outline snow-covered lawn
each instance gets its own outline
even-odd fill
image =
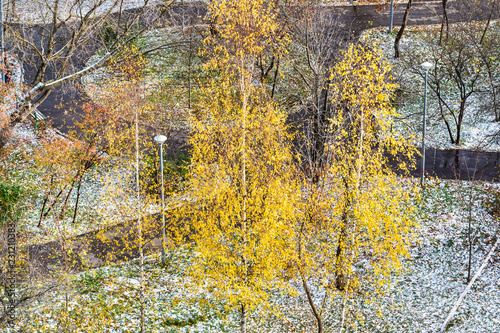
[[[468,258],[468,224],[469,212],[471,217],[472,255],[472,264],[471,277],[480,266],[499,234],[500,223],[497,216],[492,215],[490,206],[498,199],[499,184],[474,183],[455,181],[433,181],[424,193],[421,209],[421,226],[417,232],[419,241],[412,250],[412,257],[407,262],[409,271],[395,280],[388,295],[380,301],[385,313],[383,322],[387,324],[382,331],[393,332],[436,332],[466,285]],[[499,249],[480,277],[475,283],[454,317],[447,332],[500,332],[500,253]]]
[[[63,0],[57,2],[59,7],[58,10],[58,16],[62,20],[70,20],[76,18],[85,16],[96,4],[99,4],[97,10],[92,13],[91,17],[96,17],[105,14],[109,11],[116,12],[120,9],[120,3],[124,11],[143,6],[146,2],[150,5],[157,5],[163,2],[160,0],[123,0],[123,2],[114,0],[99,1],[93,0]],[[7,18],[15,21],[35,23],[51,22],[52,18],[52,14],[55,7],[56,0],[15,0],[15,11],[13,15],[12,3],[9,4],[7,11]]]
[[[137,214],[136,195],[134,190],[135,178],[132,163],[116,159],[108,159],[103,163],[98,164],[85,173],[79,191],[78,207],[75,222],[72,221],[78,193],[76,183],[67,200],[68,204],[64,216],[60,215],[60,207],[68,191],[69,184],[65,187],[55,185],[51,192],[49,199],[44,205],[45,197],[48,193],[50,168],[36,167],[33,161],[33,152],[37,150],[40,144],[40,140],[31,124],[19,124],[15,129],[11,138],[13,144],[7,157],[1,161],[0,169],[11,170],[4,173],[5,178],[1,181],[10,184],[16,184],[28,190],[28,196],[23,201],[24,213],[17,224],[18,241],[20,245],[27,244],[43,243],[73,236],[100,229],[136,218]],[[40,222],[42,207],[46,213],[60,189],[64,189],[53,210],[58,214],[47,213]],[[143,207],[142,214],[151,214],[159,211],[159,204],[152,202],[147,202],[147,207]],[[53,137],[71,142],[57,132],[49,128],[43,134],[44,138]],[[55,174],[56,179],[61,175]]]
[[[497,237],[500,224],[492,211],[499,209],[500,189],[496,184],[456,181],[430,181],[419,204],[417,240],[412,246],[411,257],[405,261],[405,271],[393,277],[385,295],[378,297],[360,296],[373,290],[371,286],[364,286],[362,292],[348,298],[346,332],[436,332],[454,303],[466,286],[468,255],[468,218],[471,217],[472,255],[472,275],[480,265]],[[170,252],[169,266],[162,268],[157,255],[148,257],[145,265],[146,287],[146,332],[231,332],[237,329],[239,315],[224,308],[224,301],[213,299],[209,291],[199,287],[183,273],[190,260],[195,260],[195,249],[186,247]],[[69,322],[80,325],[80,332],[87,332],[90,325],[96,325],[104,332],[137,332],[139,319],[138,294],[139,275],[138,260],[99,269],[74,276],[69,297]],[[475,283],[452,321],[447,332],[465,333],[500,332],[500,255],[498,249],[481,276]],[[299,284],[290,281],[290,285],[298,290],[296,295],[282,294],[270,286],[270,307],[256,308],[249,319],[249,332],[316,332],[315,323]],[[65,295],[62,289],[30,304],[19,313],[19,328],[35,332],[51,332],[62,323]],[[338,326],[341,306],[340,296],[335,296],[325,309],[324,316],[326,327],[334,328]]]
[[[418,204],[418,223],[410,258],[404,260],[406,270],[392,277],[384,295],[375,297],[373,286],[363,286],[359,293],[349,296],[346,303],[346,332],[436,332],[466,285],[470,231],[472,274],[476,271],[499,235],[500,185],[478,182],[430,180]],[[70,276],[67,299],[63,281],[61,288],[31,302],[18,312],[18,325],[15,330],[6,331],[49,332],[68,329],[75,332],[138,332],[139,308],[138,297],[139,273],[138,260],[128,262]],[[224,300],[215,300],[208,290],[184,275],[185,269],[191,260],[196,260],[196,249],[186,246],[169,253],[169,265],[161,268],[158,255],[147,257],[145,268],[145,300],[146,332],[232,332],[238,328],[238,313],[226,309]],[[128,211],[123,208],[134,206],[131,192],[115,190],[134,181],[129,171],[98,169],[89,174],[82,185],[81,222],[73,226],[67,219],[68,233],[75,234],[118,222],[112,213]],[[465,299],[449,326],[448,332],[463,333],[500,332],[500,252],[498,248],[490,262]],[[255,308],[249,319],[249,332],[316,332],[315,322],[299,283],[292,280],[289,285],[297,290],[296,294],[284,294],[270,286],[270,306]],[[59,233],[56,221],[49,218],[43,221],[43,228],[37,228],[42,197],[34,204],[22,225],[24,236],[36,242],[52,240]],[[474,148],[487,137],[487,133],[495,133],[500,127],[489,118],[469,117],[465,119],[463,148]],[[396,130],[404,130],[410,135],[418,136],[421,99],[413,94],[399,110],[405,119]],[[430,100],[430,117],[428,141],[434,147],[449,147],[442,123],[432,113],[433,104]],[[332,330],[338,327],[341,315],[342,295],[337,294],[324,308],[324,324]],[[409,90],[421,91],[423,83],[419,75],[405,71],[398,71],[398,62],[392,59],[397,75],[402,77]],[[377,39],[391,60],[393,36],[387,37],[384,29],[370,31],[366,38]],[[22,124],[17,134],[36,145],[36,137]],[[96,84],[103,72],[87,78],[87,85]],[[419,40],[406,35],[402,47],[415,47],[409,42]],[[36,181],[35,175],[27,173],[23,181]],[[500,149],[500,144],[492,143],[487,149]],[[127,213],[120,218],[133,218],[133,213]],[[471,109],[480,102],[473,98]],[[47,281],[38,282],[40,287]]]
[[[401,59],[394,59],[394,40],[396,31],[389,35],[386,28],[376,28],[363,32],[362,39],[371,42],[376,43],[393,67],[393,77],[400,85],[400,95],[395,99],[397,110],[401,116],[394,129],[402,132],[407,136],[414,136],[416,146],[421,144],[424,85],[424,79],[423,72],[418,65],[426,61],[433,61],[439,49],[436,38],[429,45],[430,36],[439,36],[440,25],[432,25],[428,26],[411,26],[406,29],[400,45],[401,53]],[[437,99],[430,87],[428,88],[427,125],[426,143],[428,147],[445,148],[477,149],[491,151],[500,151],[500,123],[494,121],[494,117],[488,105],[490,97],[484,93],[488,88],[489,81],[487,74],[481,72],[479,80],[475,83],[474,92],[467,100],[467,104],[462,126],[461,142],[458,147],[451,143],[445,124],[441,119]],[[457,90],[448,81],[442,89],[447,89],[443,96],[457,113],[460,96]],[[469,63],[463,73],[465,77],[474,75],[474,64]],[[500,28],[500,21],[491,21],[490,31],[497,33]],[[452,24],[450,29],[468,29],[458,24]],[[452,120],[451,127],[454,132],[454,125]],[[453,117],[448,114],[449,120]],[[433,74],[431,69],[429,76]]]

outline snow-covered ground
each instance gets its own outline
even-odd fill
[[[122,0],[108,0],[104,1],[98,0],[63,0],[57,2],[59,6],[58,9],[58,16],[62,20],[66,21],[83,17],[92,10],[90,17],[97,17],[107,13],[111,10],[111,12],[117,12],[121,8],[125,10],[141,7],[146,3],[153,6],[164,2],[161,0]],[[52,21],[52,14],[55,7],[56,0],[17,0],[8,4],[5,12],[6,20],[35,23],[46,23]],[[96,10],[91,9],[97,6]],[[14,7],[11,5],[15,3]]]
[[[22,85],[24,79],[24,75],[23,68],[20,64],[16,56],[6,53],[6,69],[10,71],[10,83],[9,90],[6,95],[3,99],[0,104],[0,112],[6,114],[11,114],[14,110],[12,107],[20,96],[22,89],[21,85]],[[7,72],[2,74],[7,75]]]
[[[405,260],[405,271],[398,275],[394,275],[385,295],[376,298],[357,295],[347,300],[347,332],[435,332],[466,285],[469,239],[469,220],[472,243],[472,276],[499,235],[500,223],[492,208],[500,209],[500,185],[477,182],[447,181],[430,181],[422,195],[418,215],[419,227],[415,230],[416,240],[412,246],[411,257]],[[138,328],[138,261],[133,261],[71,276],[72,289],[69,293],[68,315],[65,311],[66,298],[63,288],[30,303],[18,313],[19,321],[15,331],[52,332],[61,329],[64,318],[69,319],[75,332],[136,332]],[[184,248],[170,253],[170,265],[166,268],[159,267],[159,256],[150,256],[146,262],[146,332],[227,332],[237,330],[238,314],[225,309],[223,300],[213,300],[209,291],[200,287],[183,274],[185,267],[196,257],[192,249]],[[500,332],[500,253],[498,249],[454,316],[447,332],[462,333]],[[302,291],[298,288],[298,295],[284,295],[271,288],[271,308],[257,308],[249,318],[249,332],[315,332],[314,320]],[[87,209],[93,213],[103,188],[102,174],[97,171],[85,183],[82,196],[88,198]],[[491,120],[473,121],[468,118],[463,132],[468,133],[463,147],[473,147],[484,138],[484,127],[491,126]],[[334,329],[339,323],[341,299],[337,297],[325,308],[325,323]],[[438,122],[430,124],[429,139],[435,147],[447,147]],[[38,240],[48,240],[55,231],[55,224],[46,220],[46,235],[33,231]],[[381,31],[378,36],[385,51],[391,53],[392,37],[385,39]],[[91,218],[73,231],[89,230],[97,220]],[[31,129],[25,128],[18,132],[31,140],[36,140]],[[416,91],[421,85],[419,76],[408,76],[407,80],[414,82]],[[409,123],[408,127],[417,134],[417,124]],[[128,182],[126,173],[122,173],[124,183]],[[117,174],[110,174],[105,179],[113,179]],[[488,149],[499,149],[491,144]],[[410,42],[408,36],[402,43]],[[123,205],[131,205],[125,199]],[[114,201],[120,201],[119,196]]]
[[[468,259],[468,222],[471,217],[472,253],[472,263],[471,278],[481,265],[499,235],[500,223],[497,216],[491,215],[491,205],[499,197],[499,184],[475,183],[456,181],[433,181],[424,193],[420,212],[421,225],[417,232],[419,241],[412,249],[412,256],[407,262],[409,271],[403,274],[395,280],[388,295],[381,300],[380,305],[384,313],[384,318],[380,322],[384,332],[437,332],[453,305],[466,285]],[[468,294],[451,322],[447,332],[463,333],[468,332],[500,332],[500,250],[496,249],[496,253]]]
[[[408,62],[413,62],[417,65],[426,61],[431,61],[433,48],[437,46],[437,39],[431,48],[424,40],[428,37],[428,31],[439,31],[440,25],[408,27],[400,43],[402,58],[394,59],[394,43],[395,33],[388,34],[386,28],[375,28],[364,32],[362,36],[364,40],[376,43],[393,67],[393,77],[400,85],[402,96],[396,99],[397,105],[397,110],[401,115],[400,120],[396,123],[395,130],[401,131],[407,136],[414,136],[416,146],[421,144],[424,85],[423,72],[408,67]],[[487,112],[485,96],[478,92],[486,90],[487,76],[484,72],[484,78],[477,81],[474,94],[468,99],[462,126],[460,145],[457,146],[451,143],[446,126],[441,119],[438,103],[434,93],[428,87],[428,92],[426,146],[447,149],[454,149],[458,148],[475,150],[500,151],[500,122],[495,122],[493,112]],[[448,87],[449,91],[444,97],[457,108],[460,99],[458,92]],[[499,21],[492,21],[490,29],[500,29]],[[410,53],[419,59],[406,59]],[[450,121],[453,134],[454,132],[454,121]],[[449,120],[453,119],[448,114]]]
[[[346,332],[436,332],[466,285],[466,271],[468,260],[468,221],[471,216],[472,254],[472,275],[479,267],[498,236],[500,224],[492,209],[499,209],[500,186],[495,184],[455,181],[431,181],[422,195],[418,216],[420,225],[416,232],[416,241],[412,246],[411,257],[405,261],[405,271],[393,277],[385,295],[380,297],[361,296],[373,288],[366,286],[363,292],[350,297],[347,302]],[[229,332],[237,329],[238,313],[224,309],[225,301],[213,299],[210,292],[185,276],[183,272],[191,260],[195,260],[195,250],[187,247],[170,252],[167,268],[160,267],[158,255],[147,258],[145,267],[146,321],[146,332]],[[69,307],[71,322],[80,322],[80,330],[85,333],[92,324],[108,332],[136,332],[139,324],[138,292],[139,277],[137,260],[80,274],[72,278]],[[447,332],[462,333],[500,333],[500,255],[498,249],[480,277],[473,286],[451,322]],[[269,306],[256,308],[249,318],[249,332],[316,332],[315,323],[305,297],[299,286],[292,281],[291,286],[297,288],[297,295],[282,294],[270,287],[271,298]],[[32,303],[19,314],[20,327],[28,331],[47,332],[60,325],[65,302],[64,292],[60,290]],[[342,299],[338,296],[324,309],[324,319],[328,329],[334,329],[338,326]]]

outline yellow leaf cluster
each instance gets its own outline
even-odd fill
[[[254,83],[253,68],[256,57],[271,44],[278,49],[284,40],[279,35],[274,3],[260,0],[226,1],[212,2],[210,9],[216,22],[217,34],[206,39],[205,52],[212,57],[207,67],[218,73],[206,89],[199,113],[191,120],[193,133],[190,142],[192,149],[192,163],[188,178],[190,183],[189,203],[181,205],[178,211],[178,221],[190,221],[184,224],[188,237],[196,243],[198,256],[188,273],[202,283],[207,283],[215,295],[225,300],[228,307],[250,309],[257,304],[265,303],[270,284],[278,287],[294,255],[293,243],[297,208],[300,198],[300,186],[294,175],[295,171],[290,145],[290,136],[285,126],[285,115],[271,100],[264,88]]]
[[[332,102],[336,112],[330,121],[331,141],[327,145],[330,160],[327,172],[319,183],[308,183],[303,187],[307,189],[306,212],[302,222],[301,245],[302,274],[306,275],[323,274],[335,274],[335,286],[341,290],[357,288],[362,279],[386,280],[390,272],[400,269],[400,259],[408,254],[411,230],[414,225],[413,216],[415,208],[412,204],[414,195],[393,172],[389,165],[390,159],[405,157],[410,161],[413,152],[405,139],[393,135],[390,131],[391,123],[395,113],[390,103],[390,96],[395,87],[389,80],[389,66],[383,59],[379,50],[370,46],[353,44],[344,53],[344,57],[332,70],[331,76],[332,88]],[[370,262],[370,267],[363,266],[364,274],[354,268],[361,262]],[[400,163],[402,169],[406,164]]]

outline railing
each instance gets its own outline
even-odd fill
[[[41,112],[36,109],[28,116],[32,119],[31,120],[35,123],[35,130],[38,130],[39,125],[39,122],[42,122],[40,129],[42,130],[47,128],[47,119]]]

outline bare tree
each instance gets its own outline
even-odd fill
[[[448,40],[449,28],[449,22],[447,10],[447,6],[448,0],[442,0],[443,14],[441,24],[439,41],[439,45],[441,45],[442,40],[444,31],[446,29],[445,41],[446,40]]]
[[[499,29],[491,29],[491,20],[493,16],[498,16],[499,10],[495,0],[493,0],[491,4],[489,16],[481,32],[473,29],[467,29],[468,39],[473,46],[474,50],[481,60],[483,75],[483,81],[486,81],[485,86],[488,88],[481,92],[485,97],[484,99],[485,103],[484,108],[492,111],[496,122],[500,121],[500,79],[499,75],[500,67],[500,59],[498,59],[497,55],[500,48],[500,33]],[[479,33],[481,33],[481,37],[477,38]]]
[[[291,117],[294,125],[301,134],[298,140],[298,148],[304,159],[303,169],[311,178],[313,182],[317,183],[328,164],[328,155],[325,151],[325,145],[328,141],[330,136],[328,129],[332,111],[330,99],[330,69],[340,56],[342,51],[352,40],[349,29],[341,25],[339,17],[313,4],[308,4],[298,10],[294,7],[294,14],[287,17],[294,41],[303,48],[304,57],[303,61],[296,61],[293,66],[294,71],[292,74],[298,78],[297,83],[308,94],[301,96],[297,96],[294,102],[301,110]]]
[[[402,58],[405,68],[423,77],[423,73],[420,68],[420,62],[430,61],[435,65],[429,73],[429,86],[435,101],[437,113],[435,115],[445,126],[450,143],[460,145],[462,138],[462,129],[465,116],[477,118],[483,113],[492,114],[497,122],[499,118],[498,90],[499,84],[498,79],[499,67],[496,55],[499,47],[498,35],[492,28],[491,33],[483,34],[489,23],[464,22],[451,25],[448,40],[442,40],[441,45],[435,43],[439,40],[440,32],[435,30],[428,31],[423,35],[422,40],[427,50],[425,60],[419,50],[408,48],[406,57]],[[478,108],[470,103],[475,97],[481,97],[480,102],[482,107]],[[409,83],[401,82],[403,89]]]
[[[412,6],[413,0],[408,0],[407,6],[404,13],[403,20],[402,24],[396,36],[394,44],[395,54],[395,58],[399,58],[400,56],[400,51],[399,47],[400,41],[402,37],[407,24],[408,17]]]
[[[150,0],[140,1],[140,7],[132,10],[124,10],[125,0],[98,0],[91,2],[84,0],[67,0],[39,1],[30,1],[31,10],[36,10],[39,22],[33,23],[10,20],[5,26],[12,42],[10,49],[19,53],[22,61],[34,69],[34,74],[25,92],[19,93],[17,105],[13,106],[9,124],[0,130],[0,148],[5,146],[12,128],[21,122],[25,121],[31,112],[44,101],[56,87],[77,79],[97,69],[126,59],[129,55],[122,51],[128,46],[136,42],[144,33],[159,24],[174,0],[166,0],[161,2]],[[92,64],[81,63],[88,53],[92,53],[98,49],[104,49],[101,56]],[[141,54],[147,54],[162,47],[157,46],[152,49],[141,50]]]
[[[460,144],[462,124],[468,105],[468,100],[472,95],[476,93],[476,84],[480,78],[480,72],[475,70],[471,64],[473,64],[472,59],[475,56],[470,51],[466,43],[462,43],[458,40],[454,40],[452,43],[447,45],[442,48],[441,59],[437,60],[443,65],[435,67],[433,84],[431,86],[437,98],[440,112],[449,134],[450,142],[454,144]],[[459,102],[458,112],[448,99],[445,87],[446,83],[451,83],[458,93],[458,104]],[[439,79],[436,78],[438,70],[444,73]]]

